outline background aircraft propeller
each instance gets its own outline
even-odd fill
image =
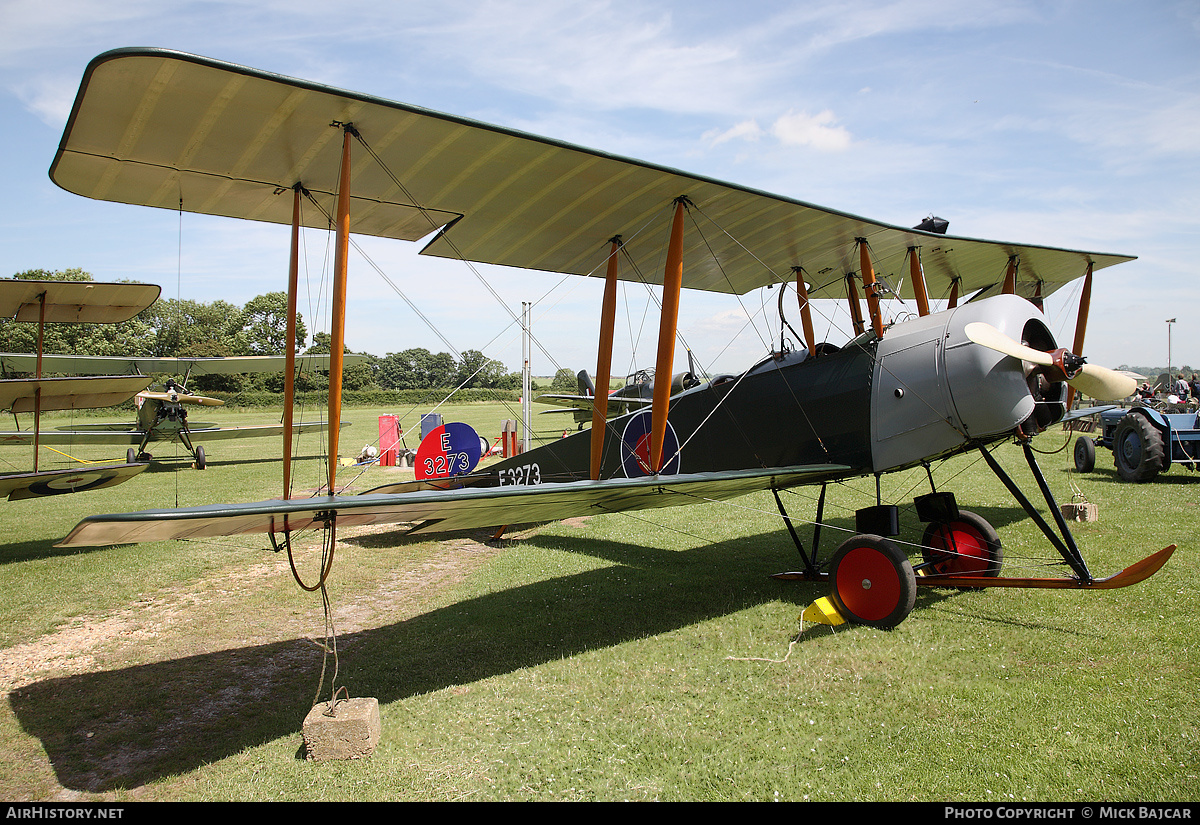
[[[972,322],[965,327],[965,333],[972,342],[1009,356],[1049,369],[1060,380],[1066,380],[1068,384],[1080,392],[1101,401],[1113,401],[1132,395],[1136,389],[1136,380],[1110,369],[1086,363],[1082,357],[1061,349],[1045,352],[1025,345],[1004,334],[991,325],[981,322]]]

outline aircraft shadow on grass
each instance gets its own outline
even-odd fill
[[[338,636],[340,680],[353,696],[375,696],[382,705],[682,628],[768,602],[806,603],[824,588],[821,584],[773,581],[789,541],[785,535],[764,533],[681,551],[660,551],[633,544],[571,537],[568,550],[613,562],[611,566],[532,583],[460,602],[396,623]],[[23,731],[39,740],[60,783],[67,788],[90,793],[138,786],[199,767],[273,740],[298,734],[316,692],[322,666],[322,651],[311,639],[299,638],[212,652],[119,669],[46,679],[15,689],[7,699]],[[922,588],[920,600],[942,600],[953,593]],[[562,548],[562,538],[537,536],[529,542]]]

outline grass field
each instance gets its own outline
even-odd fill
[[[1181,548],[1158,576],[1128,589],[1105,592],[920,589],[913,614],[894,631],[798,624],[798,616],[826,587],[770,578],[799,564],[770,495],[640,514],[605,515],[539,527],[492,545],[483,534],[416,541],[382,529],[340,535],[327,590],[336,647],[329,650],[321,596],[296,585],[286,558],[255,537],[64,551],[53,546],[83,516],[94,513],[278,497],[281,481],[275,440],[212,443],[206,471],[195,471],[176,447],[159,445],[152,469],[118,488],[0,506],[0,680],[7,699],[0,725],[0,797],[11,800],[709,800],[1188,801],[1200,798],[1196,536],[1200,522],[1200,479],[1176,468],[1150,485],[1119,483],[1106,452],[1088,477],[1070,471],[1070,448],[1039,457],[1056,496],[1065,503],[1077,494],[1098,505],[1099,520],[1074,529],[1094,574],[1104,577],[1172,542]],[[939,484],[999,528],[1010,573],[1027,576],[1054,552],[976,456],[965,456],[939,471]],[[332,685],[380,702],[383,739],[367,760],[315,763],[304,760],[301,726],[316,697],[327,699]],[[873,479],[831,488],[822,551],[831,553],[859,506],[874,502]],[[493,438],[513,411],[480,403],[440,411]],[[342,453],[351,456],[376,436],[378,409],[348,409]],[[929,489],[922,471],[885,477],[884,498],[907,500]],[[322,471],[319,438],[304,444],[295,486],[314,489]],[[401,469],[339,469],[357,492],[404,475]],[[812,518],[817,490],[802,489],[784,499],[796,518]],[[213,412],[222,425],[268,423],[279,413]],[[319,559],[315,540],[296,554],[300,577],[312,582]],[[998,453],[1015,478],[1029,479],[1018,449],[1007,445]],[[0,458],[6,471],[29,469],[29,453],[6,446]],[[1048,452],[1068,443],[1057,430],[1040,437]],[[103,459],[103,450],[65,450],[78,458]]]

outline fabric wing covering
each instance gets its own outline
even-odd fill
[[[998,290],[1011,255],[1020,256],[1019,292],[1029,298],[1038,284],[1043,297],[1086,272],[1126,261],[1131,257],[952,237],[887,225],[787,198],[449,115],[186,54],[155,49],[124,49],[102,54],[89,64],[50,174],[63,189],[91,198],[284,224],[291,223],[291,187],[300,183],[322,208],[306,210],[305,224],[324,229],[334,210],[343,124],[351,123],[371,152],[357,151],[352,174],[351,232],[412,241],[432,236],[423,253],[530,269],[601,276],[610,238],[620,234],[633,260],[656,260],[673,201],[686,196],[698,216],[685,241],[684,287],[737,294],[792,278],[793,267],[804,267],[812,298],[844,296],[843,275],[858,270],[857,239],[867,240],[878,276],[905,298],[912,296],[905,263],[909,248],[918,246],[931,296],[943,294],[957,277],[961,296]],[[649,266],[621,277],[660,284],[662,273]]]

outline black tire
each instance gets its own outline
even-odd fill
[[[205,469],[206,465],[206,459],[204,449],[202,446],[197,446],[195,452],[195,465],[196,469],[201,470]]]
[[[1152,480],[1164,469],[1165,457],[1162,435],[1146,417],[1137,413],[1130,413],[1121,419],[1116,426],[1113,439],[1114,462],[1119,475],[1124,481],[1143,482]]]
[[[998,533],[984,518],[972,512],[960,510],[957,519],[950,522],[934,522],[927,526],[922,538],[922,554],[926,565],[925,574],[931,576],[970,576],[995,577],[999,575],[1003,562],[1003,549]]]
[[[849,622],[884,629],[892,629],[903,621],[915,605],[915,577],[911,563],[895,543],[877,535],[861,534],[844,541],[831,558],[832,599],[839,613]]]
[[[1095,468],[1095,445],[1092,439],[1086,436],[1080,436],[1077,440],[1074,447],[1074,462],[1076,470],[1081,473],[1090,472]]]
[[[135,463],[138,456],[137,452],[133,447],[127,448],[126,463],[130,464]]]

